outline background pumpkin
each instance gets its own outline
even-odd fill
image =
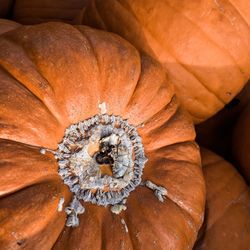
[[[169,81],[175,85],[177,93],[182,103],[192,116],[196,124],[212,116],[234,97],[243,87],[250,75],[250,32],[249,28],[250,18],[250,2],[245,0],[235,1],[221,0],[211,1],[195,1],[161,0],[157,1],[149,0],[144,1],[136,0],[127,0],[123,1],[115,0],[93,0],[85,11],[83,23],[114,32],[124,37],[138,48],[155,58],[163,64],[168,73]]]
[[[53,21],[60,21],[73,24],[75,23],[79,23],[81,19],[84,8],[88,0],[42,0],[44,1],[36,0],[16,0],[13,7],[13,11],[12,16],[13,20],[23,24],[36,24],[44,22]]]
[[[250,195],[249,188],[243,179],[231,164],[212,152],[202,148],[201,152],[203,171],[205,179],[207,192],[206,199],[206,212],[204,225],[203,227],[204,233],[203,235],[196,244],[195,250],[202,249],[226,249],[230,250],[241,249],[248,249],[250,244],[249,232],[250,228],[250,211],[249,207],[250,201]]]
[[[28,249],[49,249],[54,245],[54,249],[115,249],[120,246],[129,249],[145,249],[164,248],[183,249],[192,248],[203,219],[204,203],[204,183],[200,166],[199,147],[194,143],[195,134],[192,122],[179,105],[166,73],[159,64],[147,56],[141,54],[127,42],[116,35],[91,29],[83,26],[73,26],[61,23],[50,23],[32,26],[22,26],[0,36],[0,118],[0,138],[1,143],[0,152],[1,165],[0,174],[0,249],[6,249],[22,247]],[[140,186],[129,196],[126,211],[119,215],[113,215],[108,208],[85,203],[86,212],[81,215],[79,228],[66,228],[58,239],[59,235],[65,224],[65,213],[57,211],[60,196],[65,197],[65,206],[70,201],[70,193],[57,173],[58,165],[52,154],[47,153],[43,155],[39,153],[40,147],[56,149],[64,134],[64,129],[71,124],[88,118],[98,113],[99,102],[106,102],[108,114],[116,114],[128,119],[129,123],[136,125],[144,123],[144,127],[138,129],[142,138],[148,161],[145,168],[143,179],[148,179],[168,189],[167,199],[161,204],[149,189]],[[128,227],[128,234],[121,223],[123,217]]]
[[[249,103],[237,121],[237,123],[235,127],[233,138],[233,143],[232,145],[234,158],[238,166],[249,184],[250,182],[250,103]]]
[[[250,82],[248,82],[240,93],[229,103],[220,111],[216,115],[201,123],[196,126],[196,140],[199,145],[209,149],[218,154],[228,161],[232,163],[237,167],[237,163],[233,157],[233,151],[232,147],[233,141],[233,132],[238,119],[250,100]]]

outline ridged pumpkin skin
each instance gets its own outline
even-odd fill
[[[229,250],[244,249],[249,249],[250,243],[249,233],[250,227],[250,195],[249,188],[243,179],[232,165],[214,153],[205,149],[201,149],[201,154],[203,170],[206,186],[206,214],[203,228],[205,233],[196,244],[195,250],[202,249],[208,250],[213,249],[225,249]]]
[[[181,102],[191,115],[196,123],[200,122],[212,116],[234,97],[242,88],[250,76],[250,2],[246,0],[210,0],[206,1],[186,0],[182,1],[176,0],[160,0],[156,1],[150,0],[93,0],[85,11],[83,23],[117,33],[128,40],[139,49],[147,53],[162,63],[169,74],[169,80],[174,84]]]
[[[250,184],[250,103],[249,103],[240,116],[235,127],[233,137],[233,143],[232,145],[234,158],[235,158],[237,165],[240,169],[248,183]]]
[[[173,86],[169,83],[167,74],[160,65],[148,56],[142,55],[130,44],[116,35],[82,26],[73,26],[61,23],[49,23],[33,26],[23,26],[0,36],[0,118],[0,165],[0,249],[7,249],[48,249],[90,249],[191,249],[196,239],[203,217],[205,198],[205,187],[200,164],[199,147],[194,143],[195,134],[192,121],[180,107],[176,98]],[[129,123],[134,125],[145,124],[137,130],[141,136],[148,161],[144,170],[143,179],[148,179],[166,188],[168,192],[166,200],[162,203],[154,196],[152,191],[144,187],[139,187],[128,197],[127,210],[118,215],[112,214],[110,208],[84,203],[86,212],[80,216],[80,227],[64,229],[66,213],[57,211],[60,196],[65,198],[64,208],[72,197],[57,172],[58,167],[53,155],[49,153],[44,154],[38,153],[41,147],[56,149],[64,134],[65,129],[71,124],[85,119],[99,113],[98,104],[106,102],[108,114],[115,114],[128,119]],[[127,222],[128,234],[120,220]]]
[[[21,25],[17,23],[6,19],[0,19],[0,34],[2,34],[6,32],[10,31],[19,27]]]
[[[12,16],[13,20],[23,24],[38,24],[43,22],[54,21],[60,21],[68,23],[73,24],[79,23],[86,4],[89,0],[41,0],[43,1],[37,0],[16,0],[13,8],[13,12]]]

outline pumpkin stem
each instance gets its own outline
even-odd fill
[[[66,129],[64,137],[57,150],[41,149],[40,152],[45,155],[46,151],[53,153],[58,162],[59,166],[58,173],[74,195],[71,203],[64,209],[68,216],[66,226],[75,227],[79,225],[78,215],[84,213],[85,210],[80,200],[103,206],[111,205],[111,212],[117,214],[126,209],[126,199],[133,190],[140,184],[144,166],[147,160],[145,156],[141,138],[138,134],[137,127],[129,124],[128,121],[123,119],[119,116],[105,114],[106,110],[106,105],[100,104],[101,113],[88,119],[72,125]],[[158,186],[150,181],[146,181],[143,185],[153,190],[158,199],[163,202],[167,192],[165,188]],[[58,206],[58,211],[62,210],[64,200],[60,200]]]
[[[79,222],[77,215],[85,211],[84,210],[79,200],[103,206],[112,205],[111,211],[117,214],[126,209],[125,203],[129,193],[135,189],[141,182],[141,178],[144,165],[147,160],[144,154],[144,150],[140,136],[138,135],[136,127],[129,124],[127,120],[123,120],[121,117],[112,115],[104,114],[106,107],[104,104],[100,104],[101,113],[81,122],[72,125],[66,129],[64,138],[58,146],[57,151],[48,151],[53,153],[58,162],[59,166],[58,173],[74,195],[73,200],[65,210],[68,215],[67,226],[77,226]],[[45,153],[45,149],[41,149],[41,153]]]

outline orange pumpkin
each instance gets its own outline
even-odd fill
[[[83,13],[86,4],[88,0],[42,0],[44,1],[36,0],[19,0],[14,3],[12,18],[16,21],[23,24],[36,24],[44,22],[53,21],[62,21],[68,23],[74,24],[75,23],[79,23]]]
[[[169,79],[175,86],[178,95],[183,105],[189,112],[196,123],[203,121],[215,114],[241,90],[250,76],[250,32],[249,28],[250,20],[250,2],[246,0],[216,0],[204,1],[186,0],[182,1],[176,0],[147,0],[143,1],[137,0],[126,0],[122,1],[116,0],[94,0],[86,10],[84,16],[83,23],[114,32],[124,37],[138,48],[160,61],[169,74]]]
[[[203,170],[206,183],[207,195],[206,202],[206,212],[204,226],[203,225],[204,234],[199,240],[196,245],[195,250],[202,249],[225,249],[229,250],[242,249],[249,249],[250,243],[249,233],[250,227],[250,209],[249,211],[250,195],[249,188],[243,179],[231,164],[212,152],[202,148],[201,153]]]
[[[240,116],[235,127],[233,137],[233,141],[232,145],[234,157],[236,161],[237,165],[245,178],[246,178],[247,182],[250,183],[250,103],[249,103]]]
[[[0,36],[0,118],[0,157],[1,161],[0,178],[0,249],[15,249],[19,247],[26,249],[70,249],[157,249],[161,248],[178,249],[191,249],[196,239],[203,217],[205,198],[204,191],[205,187],[200,164],[199,148],[194,141],[195,134],[192,122],[180,106],[165,71],[159,64],[149,57],[139,53],[132,45],[116,35],[82,26],[73,26],[61,23],[49,23],[31,26],[22,26]],[[92,203],[100,201],[98,195],[106,192],[115,197],[122,194],[120,186],[115,186],[113,182],[101,188],[90,180],[90,173],[81,168],[99,164],[102,177],[93,175],[91,179],[101,181],[112,173],[111,180],[127,182],[124,175],[116,179],[114,169],[118,160],[113,154],[123,159],[121,166],[125,166],[125,160],[129,161],[128,170],[132,170],[132,179],[137,175],[138,165],[144,164],[143,148],[148,161],[145,165],[142,177],[143,181],[127,197],[127,203],[117,204],[105,203],[106,207]],[[75,181],[81,182],[81,186],[71,185]],[[127,209],[117,214],[111,213],[121,209]],[[110,128],[112,133],[109,137],[105,135]],[[135,133],[136,137],[126,137],[130,133]],[[119,150],[128,150],[126,154],[120,154]],[[65,223],[77,226],[65,228]],[[73,201],[77,203],[77,208],[72,207]],[[87,176],[82,182],[83,172]],[[83,196],[87,188],[88,197]],[[91,165],[85,165],[88,159]],[[100,140],[99,131],[103,133]],[[66,221],[65,208],[68,216]],[[90,197],[92,202],[86,202]],[[71,176],[67,179],[70,170]],[[114,118],[116,123],[110,121]]]

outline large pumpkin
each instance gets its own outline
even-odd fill
[[[0,36],[0,118],[0,162],[0,249],[52,249],[98,249],[191,249],[196,239],[203,217],[205,194],[198,146],[194,143],[195,133],[191,120],[179,105],[172,86],[168,80],[168,76],[159,64],[149,57],[139,53],[134,47],[116,35],[82,26],[75,26],[59,23],[49,23],[39,25],[19,27]],[[122,180],[126,181],[124,175],[114,172],[115,160],[113,153],[121,157],[124,162],[128,160],[133,179],[141,170],[137,167],[145,163],[143,149],[148,160],[143,171],[141,186],[136,186],[135,190],[129,194],[126,205],[113,203],[110,197],[106,207],[92,204],[99,199],[99,193],[110,193],[112,183],[105,189],[97,189],[88,178],[89,183],[81,182],[81,186],[71,186],[70,181],[79,180],[82,174],[81,168],[88,161],[100,165],[99,171],[106,177],[119,181],[114,175],[120,174]],[[86,185],[89,185],[88,196],[84,201],[91,197],[91,202],[74,201],[73,196],[79,198]],[[74,179],[65,178],[63,183],[61,176],[65,176],[63,171],[70,168],[74,172]],[[68,216],[66,221],[65,206],[67,214],[84,212],[84,205],[86,211],[77,218]],[[123,193],[117,185],[112,194],[115,198]],[[104,136],[99,140],[99,128],[104,134],[113,131],[109,137]],[[111,212],[120,212],[113,208],[124,209],[118,215]],[[96,149],[98,154],[89,158]],[[129,153],[121,155],[119,149]],[[72,207],[73,201],[77,204],[77,208]],[[84,136],[89,139],[77,141]],[[65,223],[76,227],[65,227]],[[130,133],[137,135],[125,137]],[[115,119],[116,123],[111,123],[111,119]],[[82,147],[89,149],[83,152]],[[93,138],[93,144],[88,143]],[[117,148],[117,153],[112,150]],[[80,224],[77,228],[79,218]]]
[[[249,184],[250,182],[250,103],[249,103],[240,116],[235,127],[233,137],[233,143],[232,145],[234,157],[237,164],[247,181]]]
[[[209,0],[205,1],[187,0],[182,1],[176,0],[126,0],[122,1],[116,0],[92,0],[85,12],[84,23],[120,34],[138,48],[144,51],[162,63],[169,74],[169,80],[175,85],[177,93],[182,103],[192,116],[195,122],[200,122],[212,116],[234,97],[242,88],[250,76],[250,2],[246,0]]]
[[[196,250],[201,249],[222,249],[233,250],[240,249],[245,250],[249,249],[250,243],[249,233],[250,227],[250,211],[249,207],[250,201],[250,195],[249,188],[243,179],[232,165],[214,153],[202,148],[201,153],[203,170],[206,183],[206,188],[207,192],[206,199],[206,214],[203,228],[204,233],[197,243],[195,248]]]
[[[13,9],[12,18],[16,21],[23,24],[36,24],[44,22],[53,21],[60,21],[73,24],[75,23],[79,23],[86,4],[88,0],[41,0],[43,1],[37,0],[16,0],[14,4]]]

